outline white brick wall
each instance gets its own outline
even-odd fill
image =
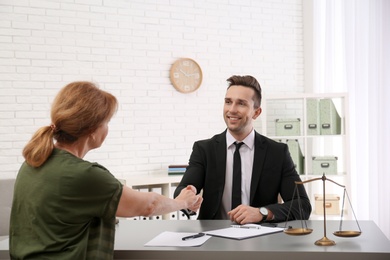
[[[301,0],[265,0],[261,1],[239,0],[188,1],[122,0],[0,0],[0,169],[0,177],[15,176],[23,160],[21,150],[34,132],[41,126],[50,124],[49,110],[51,102],[59,89],[67,83],[77,80],[89,80],[97,82],[102,88],[111,92],[119,98],[120,104],[119,110],[110,125],[110,132],[106,141],[101,148],[88,154],[85,159],[99,162],[109,168],[114,175],[121,178],[131,175],[161,173],[166,172],[169,164],[187,163],[194,140],[207,138],[226,129],[222,117],[222,108],[227,78],[233,74],[251,74],[259,80],[265,93],[303,92],[304,71],[303,56],[303,24]],[[172,87],[169,80],[170,65],[179,57],[191,57],[201,65],[204,75],[203,83],[199,91],[189,94],[181,94]]]

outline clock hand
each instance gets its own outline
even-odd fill
[[[180,70],[187,78],[189,75],[181,69]]]

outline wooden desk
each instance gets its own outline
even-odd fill
[[[125,220],[121,219],[116,230],[115,253],[114,259],[178,259],[195,260],[222,259],[226,260],[235,259],[249,260],[254,259],[290,260],[294,259],[305,260],[324,260],[351,259],[356,260],[367,259],[372,260],[381,259],[386,260],[390,259],[390,242],[373,221],[359,221],[362,233],[359,237],[351,238],[334,237],[333,232],[339,229],[339,221],[327,221],[327,237],[335,241],[337,245],[331,246],[317,246],[313,243],[324,236],[323,221],[315,220],[307,221],[308,227],[314,229],[311,234],[304,236],[290,236],[283,233],[279,233],[237,241],[232,239],[213,237],[200,247],[144,247],[145,243],[164,231],[191,232],[198,232],[228,227],[231,225],[230,221],[216,220],[206,220],[201,221],[195,220],[159,220],[151,221]],[[0,241],[0,259],[9,259],[8,252],[8,239]],[[343,230],[357,230],[355,221],[344,221]],[[295,227],[301,227],[301,221],[295,221],[287,224]]]

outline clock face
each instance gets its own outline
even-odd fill
[[[200,67],[194,60],[187,58],[183,58],[177,60],[172,66],[170,72],[170,79],[174,87],[180,92],[185,93],[189,93],[194,91],[198,89],[202,82],[202,71]]]

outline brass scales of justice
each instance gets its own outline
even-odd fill
[[[296,181],[293,195],[293,199],[297,193],[298,199],[298,203],[299,209],[301,216],[301,228],[293,228],[290,226],[286,228],[288,220],[284,228],[284,233],[288,235],[298,236],[303,235],[307,235],[312,233],[313,229],[307,228],[306,220],[303,220],[302,214],[302,210],[299,192],[298,185],[302,185],[311,182],[321,180],[323,181],[323,215],[324,221],[323,227],[324,231],[324,235],[320,240],[315,241],[315,245],[322,246],[331,246],[337,244],[332,240],[326,237],[326,214],[325,181],[329,181],[343,188],[344,188],[341,213],[340,220],[339,230],[332,233],[336,236],[341,237],[357,237],[362,233],[358,222],[355,214],[353,210],[352,205],[345,186],[338,183],[328,178],[323,173],[323,176],[319,178],[316,178],[304,181]],[[342,225],[343,217],[344,213],[345,197],[347,197],[349,203],[357,225],[359,231],[342,231]],[[287,221],[291,210],[292,203],[288,212]]]

